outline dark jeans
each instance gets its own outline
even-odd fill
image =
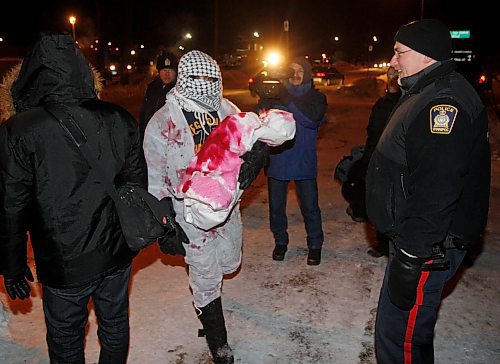
[[[89,284],[76,288],[58,289],[43,285],[43,307],[47,331],[46,337],[51,364],[62,363],[76,364],[85,363],[84,350],[85,329],[88,319],[87,305],[92,296],[99,327],[97,331],[101,346],[99,364],[120,364],[125,363],[127,359],[129,342],[128,289],[130,274],[130,264],[128,266]]]
[[[318,249],[322,247],[324,237],[322,227],[321,213],[318,202],[318,188],[316,179],[309,179],[307,180],[296,180],[294,181],[301,211],[304,220],[307,236],[307,244],[310,249]],[[288,231],[287,233],[288,223],[286,213],[287,196],[289,181],[283,181],[272,178],[268,178],[269,207],[270,209],[270,227],[277,245],[287,245],[289,241]]]

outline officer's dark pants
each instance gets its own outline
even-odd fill
[[[59,289],[53,288],[43,285],[43,307],[47,331],[46,338],[48,346],[50,360],[52,364],[64,363],[79,364],[84,363],[84,347],[85,329],[88,319],[87,303],[92,296],[99,327],[97,331],[101,346],[99,364],[121,364],[126,362],[129,342],[128,289],[130,274],[130,265],[105,277],[86,285],[77,288]]]
[[[452,249],[448,249],[444,258],[433,262],[438,262],[446,260],[450,262],[450,269],[443,271],[426,271],[422,273],[417,290],[417,304],[409,311],[403,311],[393,305],[389,299],[387,286],[388,270],[387,268],[380,294],[377,312],[375,331],[375,338],[376,356],[379,364],[415,364],[419,363],[426,364],[434,363],[434,354],[433,341],[434,331],[437,315],[437,309],[440,304],[442,291],[445,283],[454,276],[467,251]],[[393,244],[390,244],[389,262],[394,254]]]
[[[302,215],[303,215],[307,236],[307,244],[310,249],[318,249],[322,247],[324,237],[322,227],[321,213],[318,202],[318,188],[316,179],[308,179],[306,180],[296,180],[294,181]],[[272,178],[268,178],[269,207],[270,209],[270,227],[275,239],[275,243],[279,245],[287,245],[289,241],[289,236],[287,230],[288,226],[286,210],[289,180],[283,181]]]

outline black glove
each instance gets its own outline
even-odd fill
[[[26,279],[31,282],[34,282],[34,278],[30,269],[27,266],[24,273],[19,274],[11,276],[7,275],[4,276],[4,284],[7,292],[11,299],[14,300],[18,298],[22,300],[30,297],[31,288],[29,284]]]
[[[174,210],[172,201],[170,197],[164,197],[160,202],[165,204],[165,206],[167,213],[164,217],[163,223],[167,227],[166,234],[162,237],[158,239],[158,243],[161,251],[165,254],[174,255],[180,255],[185,256],[186,252],[183,244],[189,244],[189,240],[187,236],[180,225],[176,222],[175,217],[176,215]]]
[[[408,256],[399,249],[397,249],[395,255],[392,260],[389,267],[388,286],[388,291],[391,302],[396,306],[402,310],[407,311],[411,310],[416,302],[417,291],[417,287],[421,276],[422,268],[427,258],[413,258]]]
[[[262,167],[266,164],[269,153],[269,147],[265,143],[260,141],[256,141],[251,150],[239,157],[245,161],[241,165],[238,180],[240,184],[240,189],[244,190],[244,189],[248,188],[258,175]]]

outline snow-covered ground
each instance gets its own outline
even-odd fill
[[[243,196],[244,248],[241,270],[224,280],[223,299],[230,346],[234,349],[236,363],[254,364],[289,363],[374,363],[373,346],[374,315],[386,258],[374,258],[366,252],[375,241],[373,229],[364,224],[353,222],[345,213],[346,203],[341,197],[339,184],[332,179],[333,169],[341,156],[348,154],[351,147],[364,142],[368,115],[380,88],[373,88],[372,82],[365,82],[363,87],[340,90],[330,87],[321,89],[328,94],[329,105],[328,122],[322,129],[319,144],[319,183],[325,240],[322,263],[318,266],[306,266],[307,251],[303,224],[293,189],[289,193],[288,207],[290,244],[285,260],[279,263],[272,260],[273,239],[268,227],[268,202],[265,178],[261,175]],[[483,244],[474,251],[468,265],[463,267],[457,280],[450,285],[439,315],[435,338],[436,363],[500,363],[500,284],[500,163],[498,156],[500,121],[491,113],[491,140],[494,157],[489,221]],[[197,338],[197,329],[201,327],[192,306],[185,264],[181,258],[162,255],[155,245],[141,252],[134,262],[130,292],[131,338],[129,363],[211,363],[204,338]],[[6,312],[0,311],[0,363],[48,363],[40,287],[35,285],[31,299],[23,302],[8,300],[0,281],[0,297]],[[96,334],[96,320],[92,310],[88,328],[86,352],[87,363],[97,363],[99,346]],[[109,92],[106,98],[120,100],[136,114],[140,97]],[[246,92],[235,92],[230,98],[248,111],[255,99],[249,100]]]

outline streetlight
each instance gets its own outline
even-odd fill
[[[72,31],[73,39],[76,40],[75,32],[75,28],[76,18],[75,16],[70,16],[69,19],[69,21],[72,26]]]
[[[258,40],[260,37],[260,33],[258,31],[254,31],[253,34],[253,41],[249,42],[253,44],[248,45],[251,47],[253,46],[253,51],[256,52],[257,52],[258,48]]]

